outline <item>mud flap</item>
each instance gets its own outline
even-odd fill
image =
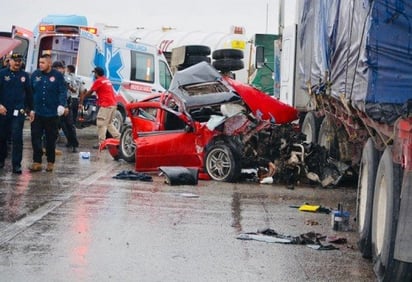
[[[173,167],[163,166],[158,169],[164,174],[166,179],[165,182],[166,183],[170,185],[197,185],[198,183],[198,169],[189,168],[183,167]]]

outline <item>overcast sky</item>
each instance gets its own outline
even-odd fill
[[[87,17],[90,25],[97,23],[104,23],[128,28],[139,27],[150,29],[157,29],[163,26],[170,26],[179,30],[184,31],[228,32],[231,26],[243,26],[246,30],[246,34],[251,36],[256,33],[278,33],[278,17],[275,12],[278,8],[280,0],[169,0],[115,0],[111,1],[79,0],[12,0],[1,4],[0,31],[9,31],[12,25],[17,25],[32,30],[41,18],[51,14],[72,14],[83,15]]]

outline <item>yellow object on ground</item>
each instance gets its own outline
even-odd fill
[[[299,207],[299,211],[318,212],[317,211],[319,210],[320,206],[321,205],[312,205],[304,204]]]

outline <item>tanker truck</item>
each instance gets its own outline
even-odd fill
[[[412,281],[412,2],[397,0],[341,0],[300,0],[295,2],[295,22],[282,26],[282,46],[280,76],[280,100],[296,107],[300,113],[300,128],[309,141],[326,147],[331,157],[350,165],[358,172],[357,183],[358,190],[356,219],[359,236],[358,247],[364,257],[372,260],[375,273],[379,281]],[[281,5],[282,18],[290,16]]]

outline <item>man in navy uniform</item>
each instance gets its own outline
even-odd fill
[[[34,72],[31,77],[31,82],[33,90],[33,111],[30,112],[31,130],[31,137],[33,152],[33,163],[29,168],[31,172],[42,171],[43,144],[42,139],[44,133],[46,144],[46,150],[47,162],[46,171],[50,172],[53,171],[55,159],[56,137],[58,133],[59,125],[59,117],[64,114],[67,101],[66,93],[67,89],[63,74],[52,68],[51,56],[47,54],[40,56],[39,63],[39,69]]]
[[[32,94],[30,84],[30,79],[29,74],[21,69],[22,61],[22,55],[18,53],[13,53],[9,59],[9,67],[0,70],[0,169],[3,169],[5,165],[5,160],[8,154],[8,140],[11,140],[12,148],[12,172],[18,174],[22,173],[21,165],[23,146],[23,130],[26,114],[30,112],[33,106]]]

